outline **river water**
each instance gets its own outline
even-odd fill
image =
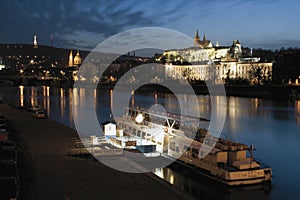
[[[155,174],[169,182],[179,189],[199,199],[300,199],[300,157],[299,153],[300,141],[300,101],[276,101],[253,98],[227,97],[226,102],[218,101],[218,97],[211,97],[217,101],[218,106],[226,106],[227,113],[223,133],[226,137],[249,145],[253,143],[257,151],[254,152],[255,157],[260,159],[272,166],[274,176],[271,187],[265,186],[260,186],[229,189],[221,185],[201,176],[190,169],[177,164],[157,170]],[[75,128],[72,115],[80,115],[80,113],[72,113],[73,93],[72,89],[67,89],[44,87],[21,87],[0,87],[0,94],[4,101],[14,105],[23,106],[41,105],[47,111],[50,118],[60,122],[70,127]],[[168,112],[178,112],[180,109],[177,101],[174,95],[170,94],[159,94],[150,92],[141,94],[137,92],[128,104],[131,105],[145,107],[149,107],[154,104],[161,104]],[[96,90],[94,94],[96,105],[95,109],[100,123],[110,119],[110,109],[113,105],[111,99],[112,90]],[[210,96],[197,96],[200,106],[201,116],[210,118]],[[190,109],[194,106],[191,102]]]

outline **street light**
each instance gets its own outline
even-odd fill
[[[141,124],[143,122],[144,118],[142,114],[143,113],[139,113],[136,117],[135,120],[137,124]],[[143,142],[143,131],[142,130],[143,126],[141,125],[140,129],[141,127],[141,133],[140,137],[141,141],[141,146],[143,144],[142,140]]]
[[[143,115],[140,113],[136,116],[135,120],[138,124],[142,123],[144,119]]]

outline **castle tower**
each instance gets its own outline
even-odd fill
[[[34,48],[38,48],[37,37],[36,33],[33,38],[33,44]]]
[[[201,41],[198,33],[198,29],[196,32],[196,36],[194,38],[194,46],[199,46],[199,45]]]
[[[207,40],[205,32],[204,34],[203,41],[206,41]]]
[[[69,67],[72,67],[73,65],[73,54],[71,49],[69,56]]]

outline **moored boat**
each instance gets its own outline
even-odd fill
[[[117,123],[115,131],[104,132],[110,143],[123,149],[130,148],[135,148],[146,154],[152,153],[152,155],[161,155],[194,168],[202,174],[230,186],[241,185],[249,185],[270,182],[273,176],[271,167],[255,159],[253,155],[253,145],[247,145],[229,140],[215,137],[205,128],[194,127],[188,122],[200,120],[205,121],[209,120],[185,116],[185,122],[181,121],[181,116],[173,113],[161,113],[139,108],[127,108],[125,114],[120,118],[116,118]],[[118,132],[123,134],[115,134]]]

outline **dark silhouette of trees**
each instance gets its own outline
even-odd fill
[[[275,61],[273,67],[273,78],[274,82],[279,84],[283,82],[287,83],[289,79],[296,80],[294,79],[299,78],[300,74],[300,49],[294,49],[290,48],[288,49],[283,49],[277,52],[276,56],[275,57]]]

